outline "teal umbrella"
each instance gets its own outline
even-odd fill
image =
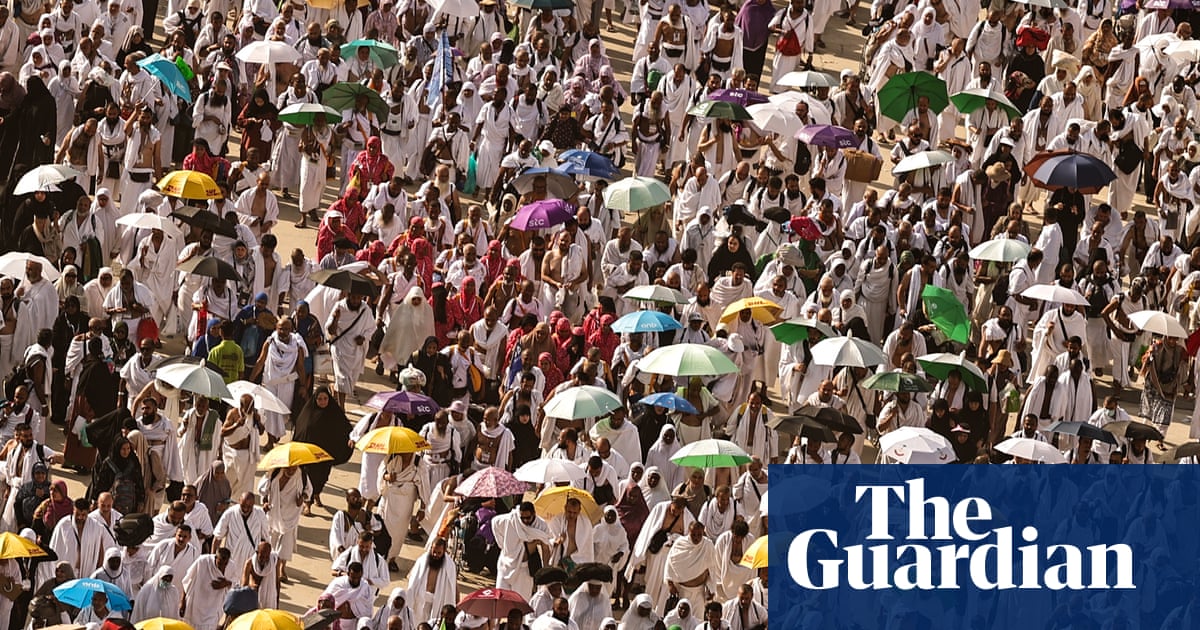
[[[629,212],[652,208],[666,203],[671,200],[671,194],[669,188],[655,177],[629,177],[610,185],[605,191],[605,205],[610,208]]]
[[[922,292],[922,297],[927,317],[937,328],[949,338],[960,343],[968,343],[971,326],[964,304],[960,302],[953,292],[930,284],[925,286]]]
[[[694,116],[700,117],[741,121],[751,120],[752,116],[745,107],[739,104],[725,101],[716,101],[710,100],[701,103],[689,109],[687,113]]]
[[[961,113],[968,114],[984,107],[988,100],[995,101],[1008,115],[1009,119],[1022,116],[1020,110],[1002,93],[984,88],[972,88],[950,96],[950,100]]]
[[[369,50],[369,57],[375,66],[382,69],[386,69],[397,64],[399,59],[399,51],[394,47],[386,43],[371,39],[360,39],[341,45],[340,53],[343,59],[352,59],[360,48],[365,48]]]
[[[170,92],[188,102],[192,102],[191,90],[186,79],[174,60],[168,59],[157,53],[155,53],[136,63],[151,75],[159,79]]]
[[[338,111],[345,111],[353,108],[358,97],[365,96],[368,100],[367,108],[381,118],[386,118],[389,113],[389,106],[375,90],[356,82],[339,82],[329,87],[323,94],[322,103]]]
[[[949,103],[946,83],[935,75],[924,72],[911,72],[893,75],[879,91],[877,97],[881,113],[892,120],[901,121],[908,112],[916,108],[919,97],[924,96],[929,99],[929,108],[935,113],[940,113]]]
[[[286,107],[278,114],[278,121],[298,126],[306,126],[314,124],[315,117],[319,114],[325,114],[326,122],[332,125],[342,121],[342,113],[328,106],[314,103],[297,103]]]

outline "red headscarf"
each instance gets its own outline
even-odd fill
[[[388,181],[392,178],[395,170],[387,156],[383,154],[381,139],[377,136],[372,136],[367,140],[365,149],[359,152],[351,166],[351,179],[356,175],[360,177],[362,182],[367,185],[373,185]]]
[[[483,318],[483,307],[482,300],[478,297],[475,277],[468,276],[463,279],[461,288],[455,296],[447,301],[447,314],[453,328],[467,329],[477,321]]]
[[[613,332],[610,327],[616,319],[610,314],[606,314],[600,317],[600,328],[587,337],[588,346],[593,346],[599,348],[602,360],[606,362],[611,363],[615,349],[620,342],[620,336]]]

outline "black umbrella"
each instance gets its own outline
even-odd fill
[[[154,526],[151,516],[143,513],[136,513],[123,516],[113,529],[113,534],[119,545],[130,547],[139,546],[153,534]]]
[[[596,562],[579,564],[574,575],[584,581],[593,580],[597,580],[603,582],[613,582],[613,567],[608,564]]]
[[[805,405],[795,412],[797,416],[811,419],[838,432],[849,432],[855,434],[862,434],[864,430],[857,420],[849,415],[828,407],[818,407],[814,405]]]
[[[1194,457],[1200,454],[1200,442],[1193,441],[1180,445],[1169,451],[1166,455],[1170,460],[1175,461],[1188,457]]]
[[[800,416],[784,416],[775,418],[767,422],[767,426],[777,431],[823,442],[836,443],[838,439],[832,428],[819,423],[810,417]]]
[[[318,284],[350,293],[364,296],[373,297],[378,294],[378,288],[370,278],[360,274],[343,270],[319,270],[310,274],[310,278]]]
[[[786,224],[791,220],[792,216],[789,210],[780,206],[774,206],[763,211],[763,218],[781,224]]]
[[[1156,441],[1160,441],[1164,439],[1164,435],[1155,427],[1145,423],[1134,421],[1118,421],[1105,424],[1103,430],[1108,432],[1116,436],[1120,436],[1129,439],[1143,439]]]
[[[178,219],[181,223],[199,228],[210,232],[214,234],[231,238],[237,238],[237,232],[234,224],[221,218],[206,208],[189,206],[185,206],[169,214],[172,217]]]
[[[339,618],[340,613],[335,610],[322,609],[324,610],[317,610],[303,616],[300,621],[304,630],[322,630],[330,626]]]
[[[556,583],[562,583],[566,581],[567,577],[566,571],[558,567],[551,566],[539,569],[534,576],[535,585],[544,585]]]
[[[1095,441],[1104,442],[1116,446],[1117,442],[1113,434],[1106,430],[1084,422],[1064,422],[1060,421],[1055,423],[1048,428],[1051,432],[1090,438]]]
[[[227,262],[211,256],[192,257],[177,266],[178,271],[184,272],[215,279],[222,279],[237,282],[240,278],[236,270]]]

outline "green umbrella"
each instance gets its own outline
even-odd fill
[[[671,194],[669,188],[655,177],[630,177],[611,184],[605,191],[605,205],[610,208],[629,212],[652,208],[666,203],[671,200]]]
[[[1010,120],[1015,117],[1020,117],[1022,112],[1002,93],[984,88],[972,88],[950,96],[950,100],[961,113],[968,114],[985,106],[987,100],[994,100],[1007,113]]]
[[[893,75],[879,91],[877,95],[881,113],[892,120],[901,121],[909,111],[915,109],[920,96],[928,97],[930,110],[939,114],[949,103],[946,83],[935,75],[924,72],[911,72]]]
[[[576,419],[601,417],[624,405],[615,394],[603,388],[585,385],[569,388],[557,394],[544,404],[543,411],[547,417],[571,420]]]
[[[797,317],[770,326],[771,332],[779,342],[790,345],[809,338],[810,330],[816,330],[826,337],[833,337],[838,335],[828,324],[812,319]]]
[[[870,375],[861,381],[861,385],[866,389],[882,391],[915,393],[920,392],[930,392],[933,388],[929,383],[917,375],[905,372],[895,371],[889,371]]]
[[[687,110],[687,114],[699,117],[740,121],[752,120],[752,115],[740,104],[723,101],[705,101]]]
[[[314,124],[315,117],[319,114],[325,114],[327,124],[335,124],[341,122],[342,118],[341,112],[328,106],[315,103],[296,103],[286,107],[278,114],[278,121],[298,126],[306,126]]]
[[[922,297],[928,319],[949,338],[960,343],[968,343],[971,324],[964,305],[960,302],[953,292],[930,284],[925,286],[922,292]]]
[[[735,467],[750,463],[751,457],[744,450],[732,442],[720,439],[703,439],[686,445],[679,449],[669,460],[673,463],[681,467],[706,468]]]
[[[381,118],[386,118],[389,113],[389,106],[376,91],[362,84],[354,82],[339,82],[329,87],[323,94],[322,103],[338,111],[345,111],[353,108],[357,98],[361,95],[368,99],[367,109]]]
[[[951,371],[956,370],[960,373],[963,381],[969,389],[979,392],[988,391],[986,377],[977,365],[962,354],[938,353],[934,353],[917,357],[917,361],[928,375],[942,381],[946,380]]]
[[[638,367],[641,371],[654,374],[664,374],[678,377],[699,376],[710,378],[719,375],[740,372],[739,368],[720,350],[712,346],[692,343],[685,343],[661,347],[648,354],[639,361]]]
[[[382,69],[386,69],[397,64],[399,59],[399,53],[396,48],[386,43],[371,39],[359,39],[342,45],[340,51],[341,57],[348,60],[355,56],[359,48],[368,48],[370,59],[375,66]]]

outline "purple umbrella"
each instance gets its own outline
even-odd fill
[[[1197,8],[1196,3],[1191,0],[1146,0],[1143,6],[1148,10],[1171,9],[1189,10]]]
[[[417,416],[434,415],[440,408],[438,404],[429,397],[423,394],[405,391],[380,392],[374,395],[367,401],[366,406],[371,408],[409,416]]]
[[[547,229],[564,223],[575,217],[575,207],[571,204],[560,199],[548,199],[531,203],[520,208],[510,223],[512,228],[524,231]]]
[[[769,102],[767,96],[740,88],[734,88],[730,89],[720,89],[714,90],[707,95],[708,100],[730,102],[745,106]]]
[[[861,141],[853,132],[843,127],[832,125],[807,125],[796,134],[796,138],[801,140],[810,145],[817,146],[840,148],[854,148],[859,146]]]

